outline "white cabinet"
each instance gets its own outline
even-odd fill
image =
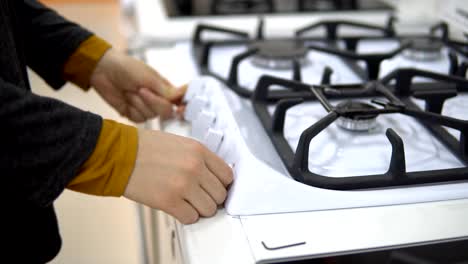
[[[177,234],[175,219],[169,215],[161,211],[150,209],[146,207],[145,210],[144,220],[145,224],[145,235],[147,263],[152,264],[182,264],[184,263],[181,252],[180,240]]]

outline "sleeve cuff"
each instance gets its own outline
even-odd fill
[[[63,74],[64,79],[71,82],[75,84],[81,88],[86,91],[89,90],[90,85],[89,84],[90,78],[97,64],[102,57],[111,46],[111,45],[104,40],[94,35],[91,36],[80,44],[80,46],[76,50],[69,58],[64,65]]]
[[[78,175],[68,184],[67,188],[73,190],[84,193],[102,196],[119,196],[123,195],[129,179],[134,169],[137,152],[138,140],[138,132],[135,127],[126,125],[110,120],[104,120],[102,128],[95,149],[88,160],[81,167]]]

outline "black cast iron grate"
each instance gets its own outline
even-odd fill
[[[248,98],[252,96],[252,91],[239,84],[239,66],[241,62],[259,53],[258,43],[270,41],[289,41],[302,44],[308,50],[323,52],[341,57],[364,82],[377,79],[379,75],[381,62],[391,58],[412,47],[412,39],[425,39],[438,42],[450,49],[450,74],[464,76],[467,70],[467,61],[459,62],[458,55],[467,57],[468,43],[449,39],[449,29],[446,23],[441,23],[432,27],[430,34],[416,35],[397,35],[394,28],[395,19],[391,16],[385,26],[379,26],[349,21],[338,20],[324,21],[312,24],[295,31],[295,36],[290,38],[266,39],[264,35],[264,24],[262,18],[260,20],[255,38],[250,38],[248,33],[214,26],[201,24],[197,26],[192,39],[193,52],[200,74],[213,76],[221,81],[240,96]],[[250,48],[234,57],[231,63],[228,76],[221,76],[210,69],[209,63],[212,50],[217,47],[233,46],[244,45]],[[387,52],[359,54],[356,50],[358,43],[364,40],[386,40],[398,40],[400,44],[396,49]],[[369,30],[369,35],[351,36],[340,36],[339,29],[344,26],[359,29]],[[292,79],[296,81],[302,81],[301,73],[302,65],[295,57],[292,61]],[[203,35],[210,32],[223,33],[236,38],[228,40],[204,40]],[[290,96],[290,92],[285,92],[280,90],[269,93],[269,100],[278,100]],[[304,35],[317,29],[325,29],[326,34],[322,37],[308,37]],[[363,61],[366,66],[365,69],[358,65],[358,61]],[[321,42],[327,45],[314,45],[309,42]],[[339,48],[338,43],[343,43],[345,48]],[[307,95],[302,92],[303,97]]]
[[[396,132],[390,128],[386,130],[386,135],[392,147],[391,159],[387,172],[383,174],[342,177],[337,178],[324,176],[311,172],[308,167],[310,142],[321,132],[340,117],[358,115],[380,115],[397,113],[412,117],[419,121],[463,163],[468,166],[468,121],[441,115],[444,101],[449,98],[468,91],[468,80],[458,76],[446,75],[414,69],[398,69],[378,81],[370,81],[363,84],[341,85],[311,85],[270,76],[262,76],[252,97],[254,108],[278,153],[292,177],[298,181],[315,187],[339,190],[346,190],[376,188],[468,180],[468,167],[427,171],[406,172],[404,144],[402,140]],[[328,114],[305,130],[300,137],[297,149],[293,151],[286,140],[283,133],[286,111],[293,106],[308,100],[319,101],[326,110]],[[329,98],[363,98],[383,97],[387,101],[372,101],[381,108],[364,108],[344,109],[333,106],[330,102]],[[282,86],[290,92],[290,96],[277,102],[275,113],[271,116],[268,111],[268,106],[272,104],[269,98],[270,88],[276,85]],[[416,97],[424,100],[426,104],[426,111],[420,109],[411,101],[410,97]],[[416,77],[423,77],[435,80],[430,85],[411,82]],[[457,129],[460,133],[460,138],[456,139],[441,126]],[[309,93],[308,97],[300,96],[298,92]]]

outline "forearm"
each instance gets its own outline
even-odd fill
[[[1,174],[4,179],[4,189],[12,199],[26,199],[42,206],[50,204],[63,190],[68,183],[77,175],[80,168],[91,154],[95,147],[101,129],[102,119],[98,116],[78,109],[53,99],[34,95],[29,91],[21,89],[0,79],[0,101],[2,105],[0,109],[0,120],[1,124],[0,135],[0,168]]]

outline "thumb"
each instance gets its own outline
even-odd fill
[[[183,85],[177,89],[175,89],[173,93],[169,96],[168,95],[168,100],[172,103],[176,105],[181,105],[182,103],[182,99],[186,92],[188,87],[188,84],[184,84],[186,85]]]
[[[149,72],[148,78],[144,78],[144,82],[140,84],[143,87],[149,88],[150,90],[159,96],[161,96],[169,100],[177,95],[177,87],[172,84],[169,80],[160,74],[157,70],[150,67],[146,65],[146,68],[149,69],[150,74]]]

